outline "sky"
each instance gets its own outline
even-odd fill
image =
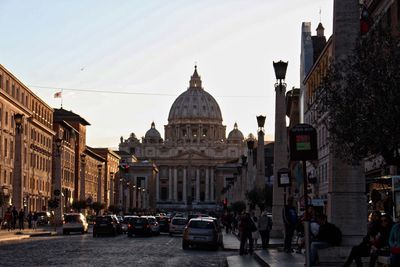
[[[227,136],[236,122],[245,136],[257,132],[256,115],[266,115],[265,140],[274,139],[275,95],[274,85],[276,81],[272,61],[289,61],[286,77],[287,89],[300,86],[300,46],[302,22],[311,22],[312,36],[320,21],[324,26],[327,39],[332,33],[333,0],[158,0],[121,0],[115,1],[93,0],[26,0],[16,1],[0,0],[0,63],[50,106],[60,108],[61,100],[53,95],[62,90],[62,103],[63,108],[78,114],[91,124],[87,129],[87,141],[88,146],[117,148],[121,137],[128,138],[133,131],[140,139],[153,123],[164,138],[164,125],[168,125],[168,113],[175,99],[187,89],[196,64],[204,89],[214,97],[220,106]]]

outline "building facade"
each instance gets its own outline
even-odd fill
[[[53,110],[10,72],[0,64],[0,180],[1,188],[5,201],[5,206],[10,205],[16,206],[17,209],[23,208],[25,212],[30,211],[38,211],[47,210],[47,204],[51,194],[52,160],[53,138],[54,133],[52,125],[53,123]],[[15,119],[18,114],[22,115],[22,124],[18,130]]]
[[[216,167],[239,158],[244,152],[244,137],[236,125],[230,134],[226,138],[226,127],[222,123],[222,115],[218,103],[208,92],[203,89],[201,79],[197,72],[197,66],[195,70],[191,77],[188,89],[177,98],[171,107],[168,118],[168,124],[164,126],[165,136],[163,140],[153,121],[143,140],[139,141],[133,133],[126,141],[122,137],[119,146],[119,150],[136,156],[139,161],[149,159],[157,165],[158,171],[155,183],[155,198],[156,208],[163,209],[215,209],[221,201],[221,191],[227,177],[216,177]]]

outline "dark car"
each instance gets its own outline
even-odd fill
[[[96,216],[96,217],[93,223],[93,237],[97,237],[101,234],[110,234],[115,236],[117,234],[122,232],[120,224],[116,216],[114,215],[103,215],[99,216]]]
[[[37,224],[40,225],[45,225],[49,224],[51,215],[50,212],[36,212],[36,213],[38,217]]]
[[[169,228],[170,218],[166,216],[156,216],[156,219],[159,225],[159,230],[160,232],[164,232],[168,233],[169,232]]]
[[[151,225],[146,217],[139,217],[135,218],[132,218],[129,220],[127,232],[128,237],[132,237],[134,235],[148,235],[148,236],[152,235]]]

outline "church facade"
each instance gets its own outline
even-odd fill
[[[162,138],[154,123],[151,123],[151,128],[146,132],[145,137],[140,140],[132,133],[128,139],[121,138],[118,150],[135,156],[140,161],[150,161],[156,165],[158,171],[156,175],[140,178],[145,180],[143,185],[151,185],[155,188],[148,188],[150,203],[155,203],[153,209],[196,210],[216,210],[222,202],[221,191],[233,178],[237,174],[236,164],[245,151],[245,144],[243,135],[235,123],[234,128],[227,137],[220,108],[214,97],[204,90],[196,65],[194,72],[190,79],[189,88],[176,98],[170,110],[167,123],[164,127],[165,136]]]

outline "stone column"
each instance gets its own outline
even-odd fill
[[[196,202],[199,203],[200,201],[200,172],[199,168],[196,168]]]
[[[264,128],[265,116],[258,116],[257,119],[259,129],[258,130],[258,134],[257,155],[257,168],[256,185],[261,188],[265,188],[265,165],[264,144]]]
[[[186,189],[187,185],[187,170],[185,166],[183,169],[183,186],[182,191],[183,189],[182,198],[183,200],[186,205],[187,205],[187,187]]]
[[[172,187],[173,187],[172,183],[173,179],[172,174],[172,169],[173,168],[169,167],[169,192],[168,197],[169,201],[172,201],[173,200],[172,191]]]
[[[209,167],[207,166],[205,170],[206,171],[205,184],[205,201],[210,201],[209,186]]]
[[[365,189],[365,178],[361,164],[357,166],[351,166],[344,163],[339,159],[334,157],[333,152],[330,151],[328,171],[329,183],[327,212],[328,220],[335,224],[341,229],[343,236],[342,245],[348,245],[350,246],[358,244],[367,231],[366,227],[367,223],[367,215]],[[334,0],[333,33],[333,54],[334,62],[349,55],[354,47],[355,41],[359,33],[359,8],[358,1],[346,0]]]
[[[111,205],[115,205],[114,200],[114,192],[115,188],[114,181],[114,173],[112,172],[110,172],[110,193],[109,204]]]
[[[214,192],[215,188],[213,187],[215,187],[214,182],[214,170],[212,166],[210,169],[211,174],[210,172],[210,199],[211,201],[215,201]]]
[[[101,203],[102,201],[102,165],[98,165],[98,176],[97,183],[98,181],[97,196],[97,202]]]
[[[157,172],[156,177],[156,202],[159,202],[159,191],[160,181],[159,172]]]
[[[123,180],[121,177],[119,180],[119,188],[118,193],[119,191],[118,198],[119,196],[118,204],[121,209],[123,206]]]
[[[23,183],[22,185],[23,169],[22,163],[23,157],[23,120],[22,120],[19,125],[16,125],[15,141],[14,160],[13,172],[12,189],[12,203],[16,208],[18,212],[23,207]],[[14,119],[15,117],[17,115],[14,115]]]
[[[283,188],[278,187],[278,183],[277,174],[278,170],[282,168],[288,168],[288,143],[286,123],[286,98],[285,100],[286,84],[281,82],[275,84],[275,90],[276,94],[275,103],[276,103],[275,110],[275,129],[274,160],[274,164],[273,203],[272,212],[273,224],[273,228],[271,232],[271,237],[283,237],[284,226],[282,216],[282,211],[284,202],[283,195]]]
[[[176,203],[178,199],[177,196],[177,190],[178,192],[177,187],[178,187],[177,180],[177,169],[175,166],[173,172],[174,179],[173,182],[174,180],[173,191],[173,198]]]
[[[127,187],[124,191],[126,198],[125,212],[128,213],[129,211],[130,206],[131,208],[131,200],[130,195],[131,191],[130,189],[131,187],[128,181]]]
[[[80,200],[82,200],[86,201],[85,194],[85,184],[86,180],[85,176],[86,168],[86,163],[85,159],[86,155],[85,154],[81,154],[81,167],[80,184]]]
[[[137,186],[137,185],[136,183],[133,187],[133,192],[132,196],[133,200],[133,208],[138,208],[137,201],[137,189],[138,191]]]

